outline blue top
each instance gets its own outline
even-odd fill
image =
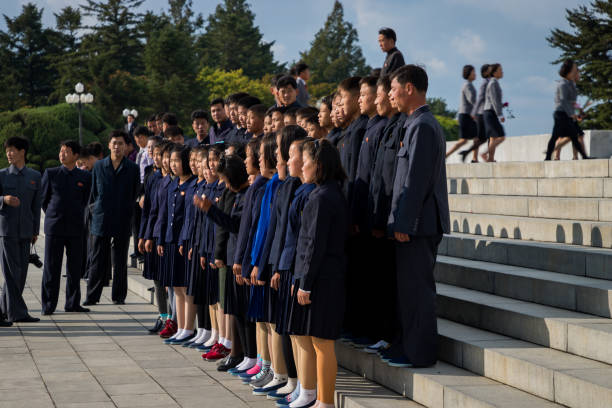
[[[251,265],[256,266],[259,264],[263,250],[270,221],[271,210],[274,203],[273,200],[276,196],[277,189],[282,182],[279,177],[277,172],[266,184],[266,185],[260,208],[259,220],[251,252]]]
[[[202,227],[200,246],[200,255],[209,257],[214,254],[215,246],[215,240],[216,230],[215,223],[205,217]],[[216,182],[210,183],[204,191],[207,198],[217,205],[223,192],[225,189],[225,184],[217,180]]]
[[[249,238],[250,230],[252,222],[253,214],[252,208],[255,202],[255,195],[258,189],[264,186],[267,181],[265,177],[258,175],[252,184],[247,189],[245,193],[244,201],[237,240],[234,255],[233,264],[237,264],[242,265],[245,254],[247,251],[247,245]],[[250,258],[250,249],[248,252]],[[260,214],[257,211],[257,216]]]
[[[194,212],[193,197],[198,184],[197,179],[195,176],[188,182],[187,188],[186,186],[185,202],[184,206],[185,210],[185,221],[182,226],[179,236],[179,240],[178,244],[184,246],[185,242],[189,240],[194,225],[195,211]]]
[[[288,221],[285,239],[285,244],[280,259],[278,267],[278,271],[285,271],[293,269],[296,252],[298,236],[302,220],[302,212],[309,198],[309,196],[316,186],[314,183],[307,183],[299,186],[296,191],[288,213]]]
[[[163,245],[166,233],[167,211],[167,206],[168,190],[173,180],[170,175],[166,175],[159,183],[156,198],[157,215],[153,229],[152,238],[156,239],[157,245]]]
[[[164,243],[177,243],[178,245],[181,230],[185,220],[185,200],[187,191],[193,184],[194,177],[193,176],[181,184],[178,177],[170,184],[167,193],[167,217]]]

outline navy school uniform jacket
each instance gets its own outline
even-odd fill
[[[214,240],[215,244],[214,249],[214,258],[220,260],[225,264],[227,263],[231,234],[230,230],[224,226],[215,223],[215,235]],[[216,206],[225,214],[230,215],[235,202],[236,194],[226,187],[223,191]],[[231,251],[233,252],[235,245],[235,234],[234,234]],[[215,222],[210,218],[206,217],[206,221],[211,223]],[[239,226],[239,220],[236,228],[236,232]]]
[[[287,228],[289,209],[295,193],[301,182],[299,178],[288,176],[278,188],[271,214],[269,229],[264,246],[264,249],[258,264],[259,272],[258,280],[269,281],[273,273],[278,271],[280,259],[285,242],[285,237]]]
[[[41,184],[42,208],[45,213],[44,231],[46,235],[77,237],[83,235],[84,223],[84,212],[89,199],[91,184],[91,174],[76,167],[69,171],[64,165],[59,167],[47,168],[43,174]]]
[[[126,236],[130,234],[132,216],[137,193],[140,186],[140,171],[138,166],[125,156],[116,170],[113,167],[110,156],[95,163],[92,174],[92,187],[89,201],[92,205],[92,217],[90,229],[92,235],[109,237]]]
[[[270,226],[272,211],[278,188],[282,182],[279,178],[278,173],[277,173],[266,183],[260,206],[260,213],[256,229],[256,232],[253,238],[253,243],[251,253],[251,266],[258,266],[262,260],[262,255],[266,255],[265,246],[267,236],[270,230]]]
[[[413,236],[434,236],[450,232],[450,220],[448,203],[445,159],[446,145],[444,132],[427,105],[425,105],[413,112],[405,124],[406,131],[398,153],[398,158],[393,193],[392,208],[389,220],[390,229],[394,232],[400,232]]]
[[[376,155],[371,177],[369,201],[369,211],[370,228],[386,232],[388,219],[391,208],[391,203],[397,158],[397,154],[403,134],[403,126],[406,119],[406,115],[402,113],[395,113],[388,121],[383,131],[376,150]]]
[[[200,211],[194,206],[191,215],[192,219],[189,234],[187,237],[190,245],[190,250],[195,248],[199,251],[192,253],[192,259],[199,255],[200,239],[202,232],[203,225],[205,218],[204,214]],[[204,179],[201,181],[196,183],[193,194],[201,197],[207,184],[206,180]],[[193,196],[192,198],[192,204],[193,202]]]
[[[215,242],[216,228],[215,223],[208,219],[205,219],[202,227],[200,245],[200,256],[205,256],[207,257],[214,256],[215,250]],[[204,193],[209,200],[218,205],[223,192],[225,189],[225,184],[218,180],[210,184],[210,187]]]
[[[253,195],[253,202],[251,206],[251,222],[246,234],[248,234],[245,251],[242,260],[242,275],[245,279],[249,277],[252,269],[252,250],[254,243],[260,217],[261,207],[266,185],[269,180],[262,176],[259,176],[263,178],[264,183],[257,188]],[[242,227],[240,232],[242,234]]]
[[[236,193],[229,192],[219,201],[225,204],[223,208],[213,205],[207,213],[207,217],[214,221],[218,227],[217,231],[222,228],[226,230],[229,234],[227,241],[227,260],[226,264],[231,267],[234,262],[238,237],[246,195],[248,188],[244,188]]]
[[[368,227],[368,219],[367,215],[368,205],[369,186],[371,178],[371,174],[374,164],[376,149],[388,119],[377,114],[368,121],[363,139],[362,140],[357,162],[357,167],[351,203],[351,224],[359,226],[361,231],[365,231]]]
[[[163,243],[157,243],[161,246],[164,243],[173,243],[178,244],[181,231],[185,218],[185,200],[187,192],[193,182],[194,178],[193,176],[181,184],[179,182],[180,180],[177,176],[168,187],[167,196],[165,232]]]
[[[302,213],[305,206],[309,199],[310,194],[317,186],[313,183],[302,184],[297,188],[288,213],[288,219],[286,233],[284,239],[284,246],[280,258],[278,266],[278,271],[286,271],[293,270],[295,259],[297,246],[298,236],[300,230],[302,219]]]
[[[347,203],[342,193],[339,183],[331,180],[314,189],[310,194],[308,202],[304,208],[297,246],[295,266],[295,278],[300,280],[300,290],[311,291],[315,282],[321,279],[340,279],[344,278],[346,263],[345,246],[349,228],[349,216]]]
[[[219,124],[215,123],[210,127],[209,132],[209,139],[211,144],[216,144],[214,143],[226,141],[231,132],[234,128],[234,126],[230,119],[227,119]]]
[[[180,233],[178,242],[179,246],[186,246],[191,236],[191,233],[194,226],[195,210],[194,211],[193,198],[198,184],[196,176],[194,177],[187,183],[189,183],[185,190],[184,207],[184,221],[182,225]],[[187,254],[187,251],[183,252]]]
[[[159,214],[160,208],[160,197],[161,193],[160,190],[165,190],[170,182],[171,180],[170,176],[163,176],[160,171],[160,177],[155,181],[151,187],[151,207],[149,211],[149,214],[146,220],[147,224],[145,228],[144,239],[147,240],[156,240],[155,229],[157,222]]]
[[[161,171],[157,170],[153,170],[148,176],[145,176],[144,185],[144,198],[138,237],[142,239],[146,239],[147,228],[149,224],[149,220],[151,216],[154,198],[158,184],[162,178]]]
[[[330,141],[333,145],[337,147],[339,139],[342,137],[342,129],[340,128],[333,128],[330,132],[326,137],[326,139]]]
[[[225,140],[225,142],[229,144],[230,143],[237,142],[244,143],[245,139],[245,137],[246,129],[237,127],[234,127],[228,134]]]
[[[166,226],[167,218],[167,209],[168,191],[170,186],[173,181],[172,177],[170,175],[166,175],[159,183],[156,197],[157,215],[153,229],[152,238],[156,240],[156,245],[163,245],[165,241]]]
[[[343,132],[343,136],[339,141],[337,146],[339,151],[342,164],[347,176],[347,180],[343,187],[347,200],[351,201],[353,186],[356,174],[358,156],[361,145],[369,118],[365,115],[361,115],[350,124]]]

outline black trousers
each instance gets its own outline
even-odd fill
[[[66,294],[65,309],[73,309],[79,305],[81,296],[80,289],[80,283],[83,254],[83,240],[82,236],[70,237],[65,237],[45,235],[45,248],[41,295],[42,311],[53,313],[56,309],[59,295],[61,278],[61,271],[64,249],[66,250]]]
[[[132,220],[132,236],[134,249],[134,253],[140,256],[143,255],[138,252],[138,240],[139,240],[138,236],[141,222],[142,210],[139,204],[135,202],[134,213]]]
[[[431,237],[412,237],[408,243],[396,243],[398,311],[401,330],[400,339],[404,354],[416,366],[429,366],[435,364],[437,360],[438,338],[436,312],[436,289],[433,271],[435,266],[438,247],[442,235]]]
[[[553,131],[548,143],[545,160],[551,160],[552,156],[557,140],[562,137],[570,137],[573,148],[577,150],[582,155],[583,159],[588,157],[579,140],[579,137],[582,133],[579,126],[573,118],[569,117],[565,112],[555,111],[554,116],[555,121]]]
[[[108,277],[111,273],[110,266],[112,263],[112,301],[124,302],[127,295],[127,260],[130,235],[119,236],[115,237],[105,237],[92,235],[91,239],[90,266],[90,273],[87,288],[87,302],[99,302],[103,288],[108,283]]]
[[[0,258],[4,280],[4,284],[0,301],[0,308],[3,315],[10,321],[21,319],[28,315],[28,310],[22,295],[24,290],[27,277],[28,261],[31,240],[27,239],[0,237]]]
[[[245,356],[249,358],[257,358],[256,331],[256,324],[244,316],[235,315],[235,319],[237,322],[238,336],[239,336],[243,351]]]
[[[363,302],[369,306],[367,329],[368,331],[367,336],[376,341],[381,340],[391,343],[398,336],[397,313],[397,298],[395,289],[397,284],[396,270],[395,247],[394,242],[386,237],[381,238],[372,238],[371,241],[370,251],[376,261],[372,266],[372,277],[367,280],[370,286],[368,297],[373,301]]]

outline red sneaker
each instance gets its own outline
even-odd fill
[[[202,358],[208,361],[215,361],[226,357],[231,351],[232,350],[228,349],[222,345],[220,345],[217,349],[209,351],[209,352],[202,356]]]
[[[165,339],[169,338],[175,334],[177,332],[178,328],[177,323],[171,319],[167,319],[165,323],[165,327],[164,328],[160,333],[160,337]]]

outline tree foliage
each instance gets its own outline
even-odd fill
[[[371,71],[371,67],[367,66],[361,50],[357,43],[358,39],[357,31],[352,24],[344,20],[344,12],[342,4],[336,0],[332,11],[328,16],[324,26],[316,33],[309,50],[301,53],[302,60],[309,65],[312,74],[311,83],[315,84],[324,82],[337,83],[350,76],[367,74]]]
[[[209,67],[204,67],[198,75],[199,91],[206,95],[209,100],[219,97],[224,97],[232,93],[241,92],[246,92],[253,96],[258,97],[264,104],[271,105],[275,102],[269,88],[268,81],[262,80],[255,80],[248,77],[243,73],[242,69],[231,71],[226,71]]]
[[[572,30],[567,31],[556,29],[552,30],[551,34],[547,39],[551,46],[561,51],[560,58],[552,63],[558,63],[567,58],[573,58],[579,66],[581,77],[577,84],[580,93],[592,100],[595,104],[592,108],[586,111],[587,115],[584,125],[594,129],[612,129],[612,47],[612,2],[608,0],[596,0],[587,6],[580,6],[576,9],[566,10],[566,18]]]

